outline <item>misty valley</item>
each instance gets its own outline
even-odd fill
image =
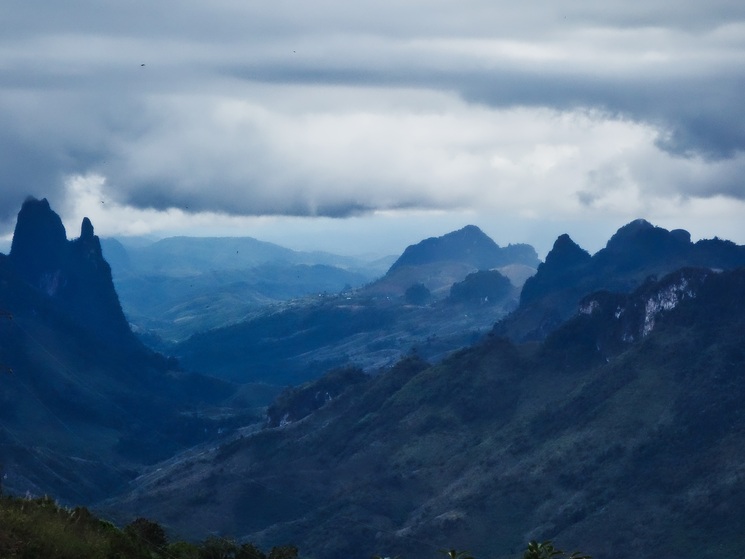
[[[298,251],[249,237],[98,238],[88,217],[71,233],[46,199],[30,198],[20,208],[8,254],[0,254],[0,557],[65,557],[337,559],[352,557],[548,558],[559,557],[708,559],[743,556],[745,507],[745,247],[720,238],[693,241],[685,229],[668,230],[641,219],[625,224],[593,255],[563,233],[542,261],[529,243],[500,246],[475,225],[414,242],[400,254],[381,257]]]

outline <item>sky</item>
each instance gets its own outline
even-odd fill
[[[559,234],[566,233],[591,252],[600,249],[619,226],[640,217],[667,228],[686,228],[695,239],[717,236],[745,244],[745,3],[736,0],[627,2],[462,0],[255,1],[135,0],[0,0],[0,237],[11,235],[18,209],[26,197],[47,198],[62,217],[70,236],[78,236],[81,218],[90,217],[99,236],[247,235],[301,249],[322,249],[343,253],[390,254],[422,239],[475,223],[501,245],[528,241],[543,257]]]

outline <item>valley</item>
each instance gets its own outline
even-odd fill
[[[530,245],[498,246],[474,225],[412,244],[397,258],[369,261],[320,253],[298,253],[249,238],[200,240],[182,238],[138,247],[96,237],[89,219],[83,221],[80,237],[70,240],[46,200],[30,200],[22,207],[9,255],[0,257],[0,362],[8,371],[1,374],[0,439],[5,492],[52,496],[67,504],[83,504],[122,526],[141,516],[157,521],[173,537],[196,541],[216,533],[267,549],[292,542],[304,557],[342,558],[350,555],[433,556],[441,549],[468,549],[475,557],[514,558],[529,540],[551,540],[605,558],[714,558],[733,553],[745,543],[735,520],[745,514],[742,465],[745,461],[745,247],[719,239],[692,242],[686,230],[666,230],[639,219],[623,227],[592,256],[563,234],[542,263]]]

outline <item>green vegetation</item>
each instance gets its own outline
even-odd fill
[[[432,298],[432,293],[423,283],[417,282],[405,290],[404,299],[407,304],[418,305],[426,305]]]
[[[475,303],[495,305],[501,302],[512,293],[513,287],[510,280],[495,270],[480,271],[469,274],[462,282],[455,283],[451,286],[449,298],[449,302]]]
[[[530,541],[526,550],[523,555],[523,559],[547,559],[565,557],[569,559],[591,559],[591,556],[585,555],[578,552],[574,552],[570,554],[554,547],[551,541],[542,542]]]
[[[140,517],[122,529],[96,517],[85,507],[66,508],[61,506],[49,497],[31,499],[6,496],[0,496],[0,556],[4,559],[29,559],[42,557],[46,559],[297,559],[299,550],[291,545],[273,547],[267,555],[251,543],[239,544],[230,539],[212,536],[200,543],[194,544],[181,541],[170,543],[163,528],[155,522]]]
[[[585,555],[579,552],[568,553],[554,547],[552,541],[539,542],[530,540],[525,551],[522,556],[522,559],[551,559],[555,558],[578,559],[592,559],[590,555]],[[454,549],[443,549],[439,551],[449,559],[477,559],[467,551],[461,551]],[[391,559],[376,555],[371,559]],[[393,559],[400,559],[398,556]]]
[[[26,559],[43,557],[51,559],[298,559],[299,549],[292,545],[275,546],[267,554],[251,543],[239,544],[228,538],[212,536],[197,544],[182,541],[170,542],[164,529],[158,523],[139,517],[120,530],[110,522],[95,517],[86,507],[65,508],[48,497],[31,499],[0,495],[0,556],[4,559]],[[592,559],[578,552],[569,554],[555,548],[552,543],[530,541],[522,559]],[[475,559],[469,552],[450,549],[440,551],[450,559]]]

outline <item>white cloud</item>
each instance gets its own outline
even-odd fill
[[[7,226],[27,193],[48,197],[74,217],[90,211],[98,231],[140,232],[231,224],[236,230],[275,223],[308,223],[290,218],[257,219],[251,216],[353,216],[346,223],[392,215],[483,216],[519,227],[513,216],[527,220],[524,232],[539,224],[606,223],[678,211],[682,219],[698,220],[691,208],[740,208],[745,191],[740,178],[745,170],[745,109],[740,101],[745,69],[745,7],[728,1],[630,4],[616,1],[593,5],[573,0],[522,3],[429,1],[344,3],[322,0],[311,5],[285,0],[268,5],[224,0],[213,2],[94,2],[30,0],[14,8],[0,23],[0,216]]]

